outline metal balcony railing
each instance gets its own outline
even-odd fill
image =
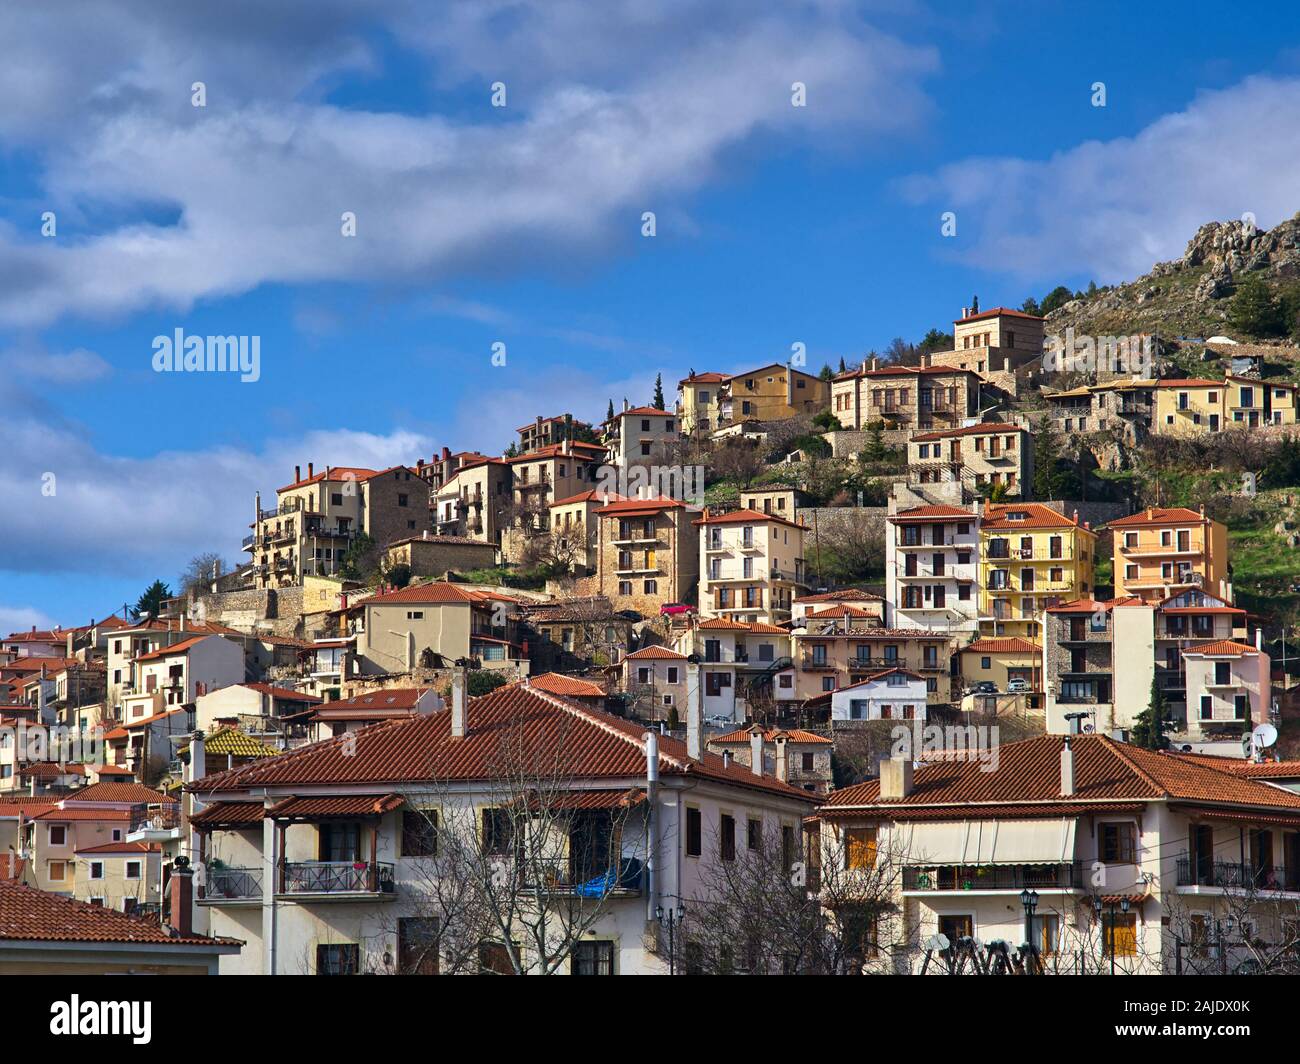
[[[1284,891],[1300,891],[1300,873],[1282,866],[1260,867],[1247,863],[1201,860],[1181,856],[1176,863],[1176,885],[1181,886],[1202,886],[1241,890]]]
[[[244,900],[262,897],[263,872],[261,868],[240,868],[222,867],[207,869],[204,898],[210,901],[225,899],[234,900]]]
[[[940,866],[908,865],[903,868],[903,889],[911,891],[951,891],[1045,889],[1086,889],[1086,872],[1083,862],[1034,864],[966,866]]]
[[[286,863],[283,867],[283,893],[304,893],[319,894],[342,893],[393,893],[394,865],[386,862],[308,861]]]

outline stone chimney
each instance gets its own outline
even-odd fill
[[[301,479],[301,468],[299,465],[295,465],[294,470],[294,484],[298,483]]]
[[[314,463],[310,462],[308,464],[308,477],[309,479],[314,476]]]
[[[466,705],[467,675],[467,669],[458,667],[452,674],[451,709],[451,737],[456,738],[465,738],[467,731],[467,709]]]
[[[698,760],[702,758],[702,695],[699,665],[693,661],[687,664],[687,701],[686,712],[687,734],[687,751],[689,757]]]
[[[1061,796],[1073,796],[1075,792],[1075,773],[1074,754],[1072,749],[1070,736],[1066,735],[1060,757],[1060,771],[1061,775],[1060,792]]]
[[[913,789],[913,764],[910,758],[898,756],[880,762],[880,800],[900,800],[909,796]]]
[[[622,410],[625,412],[630,409],[630,404],[627,398],[625,396],[622,401]]]
[[[775,769],[777,779],[783,782],[788,782],[789,773],[788,756],[788,748],[789,740],[788,736],[782,733],[777,735],[774,739],[775,751]]]
[[[759,776],[763,775],[764,761],[764,733],[761,727],[756,725],[750,731],[750,743],[751,773]]]
[[[189,937],[193,935],[193,877],[188,858],[179,855],[174,861],[168,886],[170,897],[170,930],[175,937]]]

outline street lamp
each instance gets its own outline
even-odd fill
[[[1038,903],[1038,895],[1036,891],[1026,889],[1020,894],[1020,899],[1025,912],[1025,938],[1027,954],[1029,959],[1029,974],[1033,974],[1036,960],[1036,946],[1034,942],[1033,921],[1033,914]]]
[[[657,905],[655,911],[656,918],[660,925],[666,927],[668,932],[669,947],[670,975],[675,975],[675,927],[685,919],[685,908],[679,901],[676,906],[671,906],[666,909],[661,905]]]
[[[1110,923],[1110,974],[1115,975],[1116,927],[1116,907],[1125,914],[1129,913],[1131,903],[1129,897],[1122,897],[1117,905],[1113,898],[1108,904]],[[1099,921],[1105,904],[1101,896],[1093,895],[1093,907]],[[1105,944],[1106,928],[1103,924],[1102,931],[1103,949]]]

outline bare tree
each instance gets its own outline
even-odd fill
[[[205,591],[208,587],[226,567],[219,553],[208,551],[193,556],[178,577],[179,590],[176,597],[185,597]]]
[[[569,744],[562,733],[539,744],[534,721],[521,718],[498,724],[498,744],[483,777],[469,784],[437,779],[429,790],[408,794],[408,803],[432,841],[418,867],[413,890],[417,914],[437,929],[426,949],[436,952],[443,972],[493,972],[503,974],[552,974],[566,970],[580,941],[609,913],[611,900],[640,880],[644,855],[628,855],[641,838],[641,792],[577,791]]]

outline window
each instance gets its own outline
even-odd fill
[[[66,878],[66,861],[50,861],[48,866],[49,872],[48,878],[52,882],[63,882]]]
[[[676,666],[667,666],[667,682],[670,684],[677,684],[679,681],[679,668]]]
[[[868,869],[875,865],[877,848],[876,829],[871,827],[851,827],[845,829],[845,866],[847,870]]]
[[[1101,860],[1105,863],[1136,864],[1136,838],[1135,825],[1130,822],[1119,822],[1117,823],[1102,823],[1101,828]]]
[[[697,808],[688,807],[686,811],[686,850],[687,856],[700,857],[702,852],[702,832],[701,811]]]
[[[1128,913],[1104,911],[1102,915],[1103,933],[1106,951],[1113,956],[1133,957],[1137,955],[1136,930],[1137,914],[1132,912]]]
[[[750,818],[747,822],[747,848],[752,851],[760,849],[761,841],[761,822]]]
[[[411,620],[420,620],[424,618],[424,614],[423,611],[407,611],[406,619]]]
[[[573,975],[614,975],[614,943],[610,941],[592,941],[585,940],[575,943],[571,957],[571,971]]]
[[[802,771],[806,773],[814,771],[814,753],[806,752],[801,754],[801,761]]]
[[[359,946],[355,944],[319,944],[317,948],[316,975],[356,975],[359,970]]]
[[[723,861],[734,861],[736,852],[735,825],[734,817],[727,814],[721,814],[719,826],[720,844],[720,856]]]
[[[125,868],[124,878],[128,880],[139,880],[141,877],[141,861],[126,861]]]
[[[436,856],[438,851],[438,813],[434,810],[425,810],[404,809],[402,817],[401,856],[406,857],[423,857]]]
[[[649,684],[651,681],[651,676],[652,670],[647,667],[639,667],[637,671],[638,683],[645,684]]]
[[[1059,917],[1055,914],[1037,914],[1031,917],[1030,924],[1031,935],[1039,956],[1046,957],[1053,955],[1058,948],[1060,932],[1059,925]]]
[[[1215,662],[1214,666],[1215,670],[1215,684],[1218,686],[1226,686],[1230,684],[1231,677],[1230,675],[1231,667],[1229,662]]]
[[[514,835],[514,827],[507,810],[499,808],[491,808],[482,810],[483,847],[486,853],[497,855],[510,855],[513,849]]]
[[[66,826],[62,825],[50,825],[48,829],[48,839],[50,847],[61,847],[66,845]]]
[[[104,866],[103,862],[95,861],[91,861],[89,868],[89,878],[92,880],[100,880],[104,879]]]
[[[439,919],[435,917],[404,917],[398,919],[398,975],[437,975],[439,971],[439,958],[438,947],[440,928]]]

